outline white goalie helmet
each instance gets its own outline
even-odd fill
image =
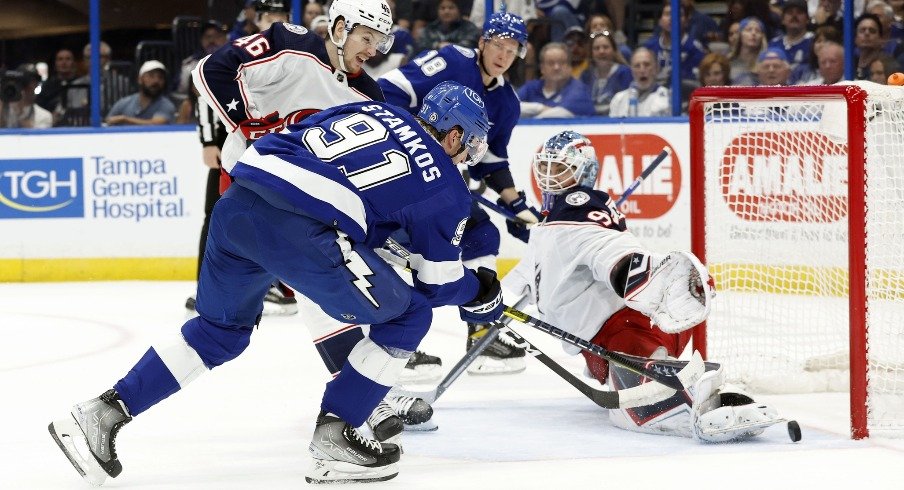
[[[595,151],[589,139],[579,133],[570,130],[566,130],[556,134],[547,140],[537,154],[533,157],[532,169],[538,186],[543,193],[558,194],[566,190],[579,185],[589,187],[594,187],[598,170],[598,164]]]
[[[394,36],[391,32],[393,22],[390,8],[386,0],[333,0],[328,10],[330,40],[341,49],[349,35],[356,26],[361,25],[373,29],[383,36],[376,42],[376,49],[384,54],[388,53],[393,43]],[[334,29],[336,22],[341,18],[345,20],[345,36],[341,39],[335,39]]]

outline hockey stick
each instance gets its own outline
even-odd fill
[[[621,196],[616,202],[616,206],[619,206],[624,203],[629,196],[633,194],[642,183],[659,165],[666,158],[672,154],[672,151],[670,147],[666,146],[646,168],[642,172],[625,190]]]
[[[565,368],[551,359],[538,348],[511,328],[506,326],[509,334],[522,346],[526,348],[526,353],[534,357],[560,377],[570,384],[595,403],[601,407],[608,409],[628,408],[651,405],[668,398],[675,394],[676,390],[657,383],[644,383],[635,387],[612,391],[595,389],[578,378]]]
[[[506,306],[504,311],[505,315],[578,347],[631,371],[676,390],[683,390],[689,387],[703,374],[705,367],[699,352],[695,351],[690,362],[681,371],[676,371],[673,367],[658,363],[654,360],[623,354],[609,350],[578,337],[548,323],[533,317],[519,310]]]
[[[671,148],[666,146],[658,155],[626,189],[615,203],[616,207],[621,206],[639,187],[642,183],[666,158],[672,154]],[[507,220],[523,224],[523,221],[518,218],[510,211],[489,200],[481,194],[471,191],[471,198],[486,208],[499,214]]]
[[[702,358],[699,353],[695,351],[691,360],[683,369],[677,371],[672,367],[660,364],[645,358],[636,357],[611,351],[573,335],[548,323],[544,322],[514,308],[506,306],[504,311],[505,315],[518,321],[527,324],[574,345],[647,378],[658,382],[676,390],[683,390],[693,384],[703,373],[705,369]],[[410,268],[410,252],[393,239],[389,237],[383,246],[394,255],[404,260],[407,268]]]

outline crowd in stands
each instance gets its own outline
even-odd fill
[[[525,18],[530,35],[526,58],[515,63],[506,75],[521,97],[523,118],[589,116],[638,117],[671,115],[672,15],[670,1],[663,1],[651,36],[630,41],[625,34],[625,0],[508,0],[504,8]],[[680,91],[685,104],[692,90],[700,86],[803,85],[830,84],[843,80],[844,56],[841,0],[732,0],[724,3],[726,11],[713,17],[699,10],[693,0],[680,0]],[[255,0],[248,0],[231,27],[212,20],[203,23],[197,49],[174,67],[161,60],[128,60],[128,70],[117,69],[108,44],[100,43],[102,115],[106,124],[162,124],[191,122],[189,73],[200,59],[228,42],[257,32],[256,15],[273,16],[269,21],[288,21],[286,12],[257,12]],[[364,68],[374,79],[427,51],[454,44],[467,48],[476,48],[485,16],[483,0],[396,0],[391,5],[395,19],[395,44],[390,52],[370,59]],[[24,97],[17,101],[0,101],[3,127],[38,127],[86,125],[90,86],[90,45],[79,51],[64,47],[55,53],[50,71],[42,76],[33,63],[18,67],[25,77]],[[862,10],[854,12],[854,79],[883,83],[904,64],[904,0],[864,0]],[[313,31],[327,36],[327,7],[316,0],[308,0],[303,6],[302,22]],[[494,9],[502,9],[502,0],[495,0]]]

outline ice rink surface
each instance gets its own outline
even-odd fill
[[[751,443],[703,445],[688,439],[631,433],[612,427],[603,411],[539,363],[528,359],[527,371],[518,375],[485,377],[463,375],[435,404],[437,433],[406,433],[399,477],[367,488],[429,489],[498,488],[612,488],[757,489],[778,488],[899,489],[903,487],[904,439],[849,440],[846,394],[759,396],[758,400],[772,404],[783,416],[800,421],[804,440],[791,444],[783,425],[774,427]],[[186,388],[133,420],[117,437],[117,449],[124,472],[104,485],[110,488],[171,489],[276,489],[305,487],[304,475],[312,461],[307,450],[324,385],[329,379],[300,316],[284,318],[265,317],[243,356],[202,376]],[[187,317],[182,305],[195,286],[189,282],[0,283],[0,384],[3,388],[0,489],[42,489],[89,488],[59,451],[46,429],[51,420],[67,416],[72,404],[97,396],[123,376],[155,340],[176,334]],[[433,326],[421,349],[442,357],[447,369],[464,354],[465,330],[454,308],[437,309]],[[580,374],[583,360],[564,354],[556,340],[522,325],[517,329],[558,362]]]

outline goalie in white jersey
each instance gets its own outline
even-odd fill
[[[563,131],[550,138],[533,160],[532,170],[543,195],[544,221],[532,229],[527,252],[518,265],[502,281],[508,291],[527,296],[536,305],[543,320],[609,350],[658,359],[677,358],[690,339],[690,329],[706,319],[715,294],[712,279],[697,258],[686,251],[660,254],[647,251],[626,226],[625,219],[607,193],[593,189],[599,165],[590,141],[574,131]],[[755,402],[746,395],[726,390],[722,383],[722,368],[716,363],[707,363],[707,371],[693,388],[651,406],[610,410],[610,419],[617,427],[642,432],[687,436],[706,441],[727,441],[759,435],[768,426],[782,421],[774,409]],[[613,389],[627,388],[646,381],[639,376],[587,352],[582,352],[586,360],[588,374]],[[580,350],[566,343],[565,350],[576,355]]]

